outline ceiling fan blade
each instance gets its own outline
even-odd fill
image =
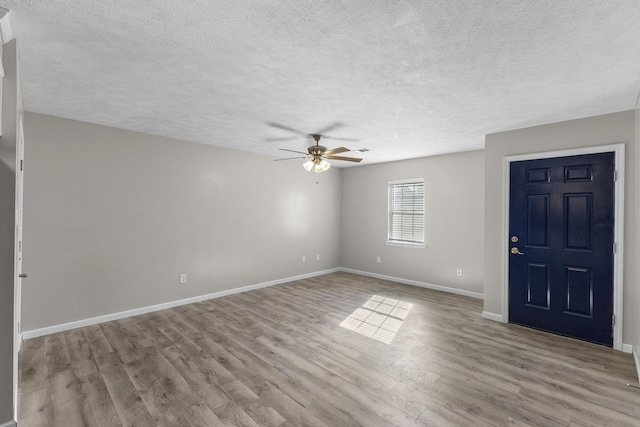
[[[335,154],[347,152],[351,151],[350,149],[343,147],[339,147],[337,148],[331,149],[324,152],[325,155],[329,156]]]
[[[306,137],[308,135],[307,134],[296,129],[283,125],[271,122],[267,122],[267,126],[268,125],[272,127],[288,131],[296,134],[301,135]]]
[[[305,159],[308,157],[292,157],[290,158],[284,158],[274,159],[274,161],[282,161],[286,160],[301,159]]]
[[[325,136],[323,135],[322,139],[327,139],[339,141],[350,141],[354,142],[359,141],[359,139],[353,138],[345,138],[341,137]]]
[[[279,149],[282,151],[286,151],[295,153],[300,154],[302,154],[306,156],[310,154],[308,153],[307,153],[299,151],[287,149]]]
[[[355,158],[339,156],[326,156],[327,159],[344,161],[359,162],[363,160],[360,158]]]
[[[327,127],[316,132],[316,134],[323,134],[329,132],[333,130],[341,127],[345,125],[341,122],[337,122]]]

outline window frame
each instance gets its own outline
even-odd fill
[[[408,179],[388,181],[387,188],[387,201],[388,205],[387,210],[387,238],[385,242],[386,246],[394,246],[411,248],[424,249],[427,247],[426,240],[426,196],[424,182],[424,178],[411,178],[413,179]],[[423,189],[422,212],[422,229],[423,233],[422,238],[422,242],[406,240],[391,239],[392,231],[392,188],[406,184],[421,184]]]

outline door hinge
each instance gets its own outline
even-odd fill
[[[614,182],[617,182],[618,178],[618,171],[616,170],[614,170]]]
[[[20,163],[20,171],[23,171],[23,162],[24,162],[21,158]]]
[[[613,252],[614,254],[617,253],[617,244],[615,241],[613,244]]]
[[[612,314],[612,326],[615,326],[615,314]]]

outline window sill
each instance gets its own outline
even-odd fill
[[[385,245],[390,246],[401,247],[419,249],[426,249],[428,245],[424,243],[413,243],[409,242],[393,241],[387,240],[386,242],[385,240]]]

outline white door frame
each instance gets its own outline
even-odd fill
[[[18,357],[22,342],[21,325],[21,297],[22,279],[20,275],[22,272],[22,227],[23,205],[23,179],[24,145],[23,116],[20,114],[17,119],[16,164],[15,227],[14,277],[14,339],[13,382],[14,404],[14,420],[17,420],[18,364]]]
[[[502,258],[503,322],[508,323],[509,319],[509,222],[510,168],[511,162],[520,161],[610,152],[615,152],[615,163],[616,179],[614,187],[615,204],[614,211],[614,239],[615,245],[613,274],[614,272],[613,311],[615,318],[613,330],[613,349],[622,350],[623,314],[623,303],[624,221],[625,143],[607,145],[519,155],[506,156],[503,161],[503,223],[501,248],[503,254]]]

